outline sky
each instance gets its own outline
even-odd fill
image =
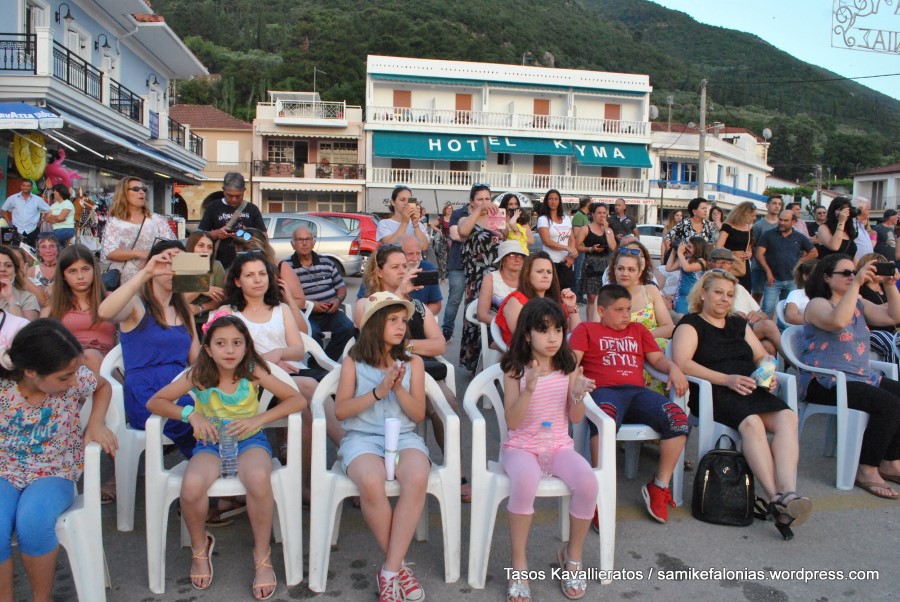
[[[657,4],[686,13],[699,22],[752,33],[778,48],[805,62],[826,68],[844,77],[853,77],[900,73],[900,53],[891,54],[848,49],[842,36],[833,35],[832,30],[835,6],[853,4],[852,0],[759,0],[738,2],[734,0],[651,0]],[[867,4],[878,8],[876,13],[867,16],[857,15],[849,35],[855,35],[856,43],[879,47],[877,33],[869,32],[867,36],[863,30],[890,30],[896,38],[881,37],[887,48],[900,44],[900,15],[893,14],[897,7],[886,4],[885,0],[870,0],[863,2],[856,0],[860,4]],[[889,77],[858,79],[857,82],[900,100],[900,74]]]

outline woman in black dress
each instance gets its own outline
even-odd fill
[[[582,277],[582,289],[587,294],[586,315],[587,321],[596,321],[596,298],[602,285],[603,274],[609,265],[611,254],[617,247],[615,235],[608,223],[608,207],[603,203],[595,203],[591,210],[593,221],[577,235],[576,246],[579,253],[585,254]]]
[[[846,197],[837,197],[830,203],[825,224],[820,225],[816,234],[818,241],[815,247],[818,251],[818,258],[821,259],[832,254],[841,253],[855,258],[857,247],[855,241],[857,235],[856,220],[851,215],[851,200]]]
[[[734,257],[734,265],[741,261],[745,267],[743,275],[738,278],[741,285],[747,290],[751,290],[751,280],[748,262],[752,256],[752,250],[750,244],[751,228],[756,218],[756,209],[754,204],[748,201],[740,204],[729,214],[728,219],[722,224],[715,247],[731,250]]]
[[[797,415],[782,401],[768,390],[758,387],[751,375],[766,352],[744,318],[731,313],[737,280],[730,272],[708,270],[691,291],[689,302],[691,313],[685,315],[676,327],[673,337],[673,360],[686,374],[709,381],[713,390],[713,412],[715,421],[737,430],[741,434],[744,454],[752,470],[757,483],[763,488],[769,501],[768,512],[774,516],[777,528],[788,539],[791,525],[799,525],[808,517],[812,507],[810,500],[796,494],[796,470],[799,456],[798,425]],[[698,391],[692,383],[689,405],[692,412],[697,412]],[[766,433],[773,433],[771,447]]]

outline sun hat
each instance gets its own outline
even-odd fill
[[[528,256],[529,252],[523,248],[521,242],[514,240],[507,240],[500,243],[498,250],[498,256],[494,263],[498,265],[501,263],[504,257],[510,254],[519,254],[524,256]]]
[[[367,296],[364,308],[364,312],[360,322],[360,330],[364,327],[367,321],[380,309],[393,305],[401,305],[406,309],[408,318],[411,318],[414,312],[414,306],[411,302],[402,299],[392,292],[384,291],[380,291]]]

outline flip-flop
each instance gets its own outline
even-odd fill
[[[864,482],[856,479],[854,485],[873,495],[880,498],[892,500],[897,500],[899,496],[885,483],[869,482]],[[894,493],[896,495],[885,495],[877,492],[876,489],[886,489]]]
[[[889,474],[879,471],[879,475],[885,480],[898,484],[900,484],[900,475],[893,475]]]

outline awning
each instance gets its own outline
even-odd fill
[[[374,155],[381,157],[423,160],[457,161],[481,161],[486,159],[484,140],[483,136],[462,134],[458,135],[397,132],[375,132],[374,137]]]
[[[606,143],[573,141],[572,146],[578,163],[590,166],[601,166],[635,168],[648,168],[652,166],[646,146],[641,144],[629,143]]]
[[[341,134],[318,131],[314,131],[285,127],[286,128],[264,129],[258,129],[255,133],[262,136],[275,136],[298,137],[316,139],[338,139],[357,140],[361,137],[356,134]]]
[[[358,193],[363,191],[363,185],[349,185],[341,183],[336,183],[333,185],[322,183],[309,183],[276,181],[271,182],[259,182],[260,189],[266,191],[286,191],[309,192],[341,192]]]
[[[573,156],[574,152],[571,141],[534,138],[502,137],[487,136],[488,151],[496,153],[522,154],[533,155]]]
[[[0,103],[0,129],[20,129],[27,130],[54,129],[63,128],[64,122],[57,115],[45,109],[24,103]]]

